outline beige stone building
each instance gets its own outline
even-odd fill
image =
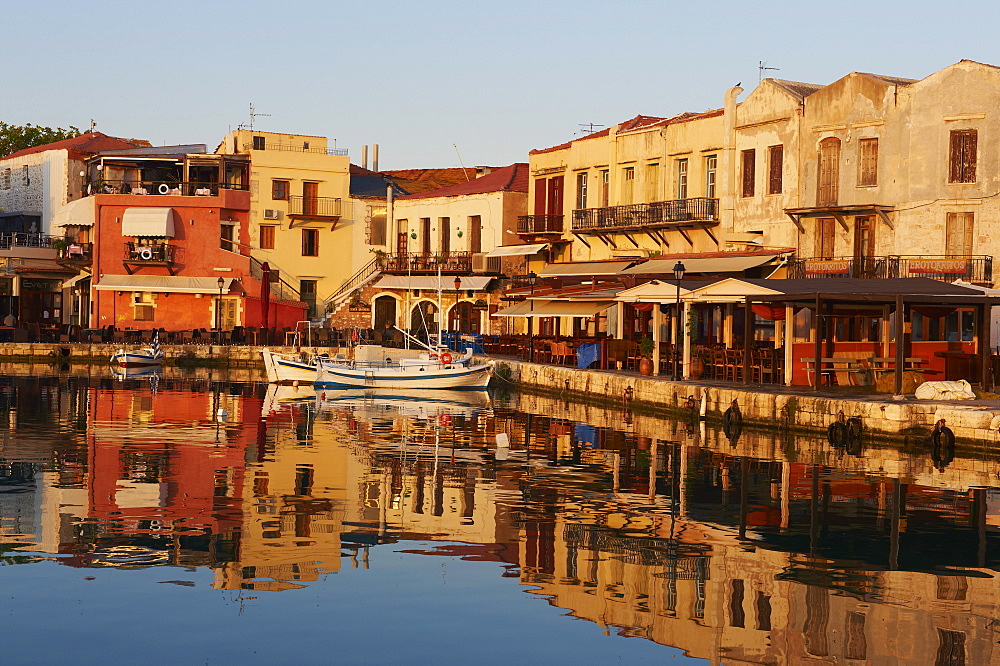
[[[791,264],[789,276],[925,277],[993,284],[992,261],[1000,177],[989,156],[997,151],[993,128],[1000,120],[995,111],[1000,101],[1000,68],[965,60],[918,80],[854,72],[826,86],[767,79],[741,103],[726,105],[733,118],[728,124],[734,152],[731,167],[734,230],[762,236],[764,245],[794,247],[798,259]]]

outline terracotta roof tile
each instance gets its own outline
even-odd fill
[[[426,169],[412,169],[385,171],[381,172],[390,178],[406,191],[415,194],[439,189],[467,181],[475,178],[475,168],[444,168],[438,169],[428,168]]]
[[[807,96],[815,92],[824,86],[820,85],[773,78],[764,79],[773,83],[801,101]]]
[[[9,159],[46,151],[64,149],[79,156],[89,156],[105,150],[113,150],[153,146],[148,141],[133,139],[127,140],[109,136],[99,132],[89,132],[75,137],[33,147],[14,152],[0,159]]]
[[[481,194],[504,191],[523,192],[528,192],[528,163],[516,163],[515,164],[497,169],[488,174],[471,180],[435,190],[421,192],[401,197],[406,200],[437,197],[457,196],[473,194]]]
[[[700,113],[692,112],[685,112],[669,118],[639,115],[619,124],[617,134],[641,130],[659,126],[666,126],[678,123],[723,115],[723,109],[716,109]],[[552,147],[540,149],[534,149],[529,152],[530,155],[542,154],[567,149],[575,142],[609,136],[610,128],[598,131]]]

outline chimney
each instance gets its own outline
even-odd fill
[[[475,166],[476,172],[476,177],[478,178],[489,174],[493,171],[492,167],[486,166]]]
[[[378,172],[379,154],[379,144],[373,144],[372,151],[372,171]]]
[[[362,145],[361,166],[362,168],[367,169],[368,165],[368,145]]]

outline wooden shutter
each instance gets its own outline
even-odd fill
[[[769,161],[768,194],[781,194],[783,187],[782,177],[783,175],[783,145],[769,146]]]
[[[956,183],[971,183],[976,182],[977,130],[955,130],[950,133],[950,149],[949,182]]]
[[[552,215],[563,215],[563,206],[564,176],[557,176],[549,179],[549,197],[547,214]]]
[[[816,218],[816,224],[814,250],[814,258],[830,259],[834,257],[835,241],[835,218]]]
[[[859,140],[859,162],[858,185],[864,187],[877,185],[877,172],[878,138],[869,138]]]
[[[546,212],[547,190],[547,179],[543,178],[539,178],[534,181],[534,215],[544,215]]]
[[[751,197],[754,195],[755,173],[755,149],[742,150],[742,197]]]
[[[948,212],[946,220],[946,253],[950,256],[967,256],[972,254],[973,242],[973,235],[974,213],[970,212]]]
[[[838,197],[840,140],[832,137],[820,141],[819,162],[819,180],[817,206],[836,206]]]

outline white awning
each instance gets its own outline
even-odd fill
[[[123,236],[136,237],[162,237],[170,238],[174,237],[175,220],[178,214],[171,208],[133,208],[126,209],[123,215],[121,225],[121,232]]]
[[[599,276],[616,275],[622,272],[634,262],[626,259],[625,261],[609,261],[562,263],[549,264],[538,273],[539,277],[556,277]]]
[[[672,275],[674,266],[678,260],[684,265],[686,274],[699,273],[724,273],[741,272],[747,269],[763,265],[772,261],[779,255],[775,254],[748,255],[729,257],[695,257],[689,258],[677,257],[669,259],[656,259],[645,262],[622,271],[627,274],[655,274]]]
[[[159,276],[125,275],[105,275],[98,284],[94,285],[96,290],[188,293],[219,294],[219,289],[218,277]],[[234,280],[233,278],[223,278],[222,293],[228,293]]]
[[[439,284],[438,276],[415,276],[385,275],[373,286],[382,289],[423,290],[437,291]],[[489,276],[464,276],[458,276],[461,281],[460,290],[469,290],[480,291],[484,289],[493,278]],[[454,283],[456,276],[442,274],[440,281],[440,287],[442,291],[455,291]]]
[[[93,276],[89,273],[82,273],[74,277],[64,281],[62,285],[63,289],[69,288],[74,286],[81,281],[90,279]]]
[[[503,246],[495,248],[486,253],[486,257],[514,256],[535,254],[548,247],[546,242],[541,244],[520,245],[510,246]]]
[[[52,228],[71,226],[93,226],[95,222],[95,207],[94,198],[88,197],[69,202],[63,206],[54,214],[51,224]]]
[[[509,308],[496,312],[492,316],[545,317],[590,317],[609,308],[614,303],[611,301],[525,301]]]

